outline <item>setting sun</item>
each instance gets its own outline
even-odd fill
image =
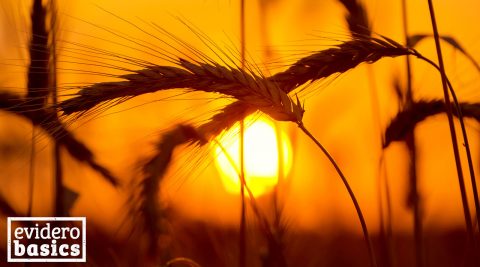
[[[268,192],[278,183],[279,171],[279,166],[283,166],[283,175],[287,174],[291,167],[292,156],[290,143],[288,137],[282,130],[277,128],[279,133],[276,132],[276,128],[271,120],[264,117],[258,118],[250,116],[245,121],[246,128],[245,133],[244,153],[245,161],[245,176],[247,184],[255,196],[259,196]],[[216,165],[221,175],[222,182],[228,192],[238,194],[240,190],[239,168],[240,164],[239,140],[238,133],[240,128],[238,124],[223,135],[215,145]],[[279,163],[279,158],[283,158],[282,162]],[[281,144],[281,148],[279,152],[279,144]]]

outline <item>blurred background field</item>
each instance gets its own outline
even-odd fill
[[[393,88],[394,80],[405,81],[405,58],[386,58],[372,65],[364,64],[344,74],[315,83],[298,95],[307,109],[303,121],[334,157],[347,176],[363,210],[381,266],[414,266],[413,214],[408,204],[408,152],[404,144],[395,142],[382,152],[381,134],[400,108]],[[161,264],[147,257],[147,246],[143,235],[130,234],[136,218],[127,210],[135,182],[140,176],[140,162],[152,154],[161,133],[181,122],[199,122],[208,118],[229,101],[212,94],[184,94],[159,92],[138,97],[87,117],[75,118],[71,116],[63,118],[76,137],[88,145],[98,161],[120,179],[121,186],[115,188],[84,164],[78,162],[62,149],[64,186],[76,194],[69,210],[69,216],[86,216],[88,223],[88,266],[144,266]],[[75,91],[69,85],[109,81],[113,78],[93,75],[94,71],[120,74],[121,70],[83,65],[101,59],[72,50],[78,43],[164,65],[169,63],[155,57],[134,40],[141,40],[168,51],[175,56],[179,54],[162,41],[167,37],[157,33],[150,23],[155,23],[209,56],[216,57],[183,22],[187,22],[209,37],[222,49],[238,49],[240,45],[240,2],[235,0],[129,1],[58,1],[58,78],[60,101]],[[294,124],[274,123],[289,141],[291,166],[276,188],[255,196],[261,212],[274,222],[274,192],[278,193],[278,204],[281,208],[281,223],[286,229],[282,240],[284,255],[289,266],[368,266],[368,256],[353,205],[333,168],[311,141]],[[238,228],[240,217],[240,196],[225,187],[230,178],[224,175],[215,161],[217,151],[212,145],[201,149],[182,148],[174,152],[174,161],[162,185],[159,199],[166,208],[166,233],[161,242],[161,258],[188,257],[203,266],[238,266]],[[336,41],[349,39],[344,7],[335,0],[246,0],[246,48],[249,59],[270,75],[283,70],[297,59],[314,51],[325,49]],[[464,261],[465,225],[446,116],[437,114],[416,126],[417,163],[426,266],[461,266]],[[29,199],[28,188],[31,162],[32,126],[30,122],[4,111],[0,111],[0,194],[18,215],[26,215]],[[31,1],[0,0],[0,89],[25,94],[30,24]],[[480,2],[471,0],[435,1],[439,31],[444,35],[453,36],[475,59],[480,60],[480,30],[476,26]],[[36,130],[34,166],[33,216],[51,216],[54,205],[52,158],[52,141],[40,130]],[[443,43],[445,65],[461,102],[480,102],[478,71],[462,54]],[[363,1],[374,31],[403,44],[401,0],[377,1]],[[412,59],[414,99],[443,99],[439,73],[423,62]],[[252,210],[247,207],[247,266],[260,266],[269,252]],[[410,34],[432,33],[427,1],[407,1]],[[466,119],[476,170],[480,168],[478,122]],[[426,39],[416,47],[424,56],[437,61],[433,39]],[[378,94],[379,114],[372,114],[372,85]],[[6,214],[0,218],[1,233],[6,232]],[[0,248],[4,254],[6,237],[0,234]],[[384,180],[388,181],[390,199],[387,204]],[[392,229],[391,236],[385,236],[385,227]],[[119,37],[115,32],[127,35],[129,40]],[[176,47],[183,53],[191,53],[183,47]],[[462,158],[467,174],[466,159]]]

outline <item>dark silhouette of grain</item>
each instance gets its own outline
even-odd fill
[[[363,4],[362,4],[357,0],[339,0],[340,3],[345,7],[348,12],[345,16],[349,29],[349,30],[353,36],[371,36],[371,29],[369,21],[367,12]]]
[[[409,107],[405,108],[398,113],[396,115],[388,125],[385,131],[385,141],[384,148],[388,147],[392,142],[399,141],[403,141],[407,133],[412,130],[421,122],[432,116],[445,113],[446,109],[444,102],[441,100],[419,100],[412,103]],[[460,103],[459,102],[463,117],[472,118],[480,122],[480,103]],[[458,116],[456,109],[453,109],[453,115]]]
[[[181,59],[177,63],[178,67],[164,66],[152,66],[142,70],[132,71],[133,73],[117,76],[125,81],[117,82],[106,82],[94,84],[81,89],[74,98],[64,101],[60,103],[61,110],[66,114],[88,110],[101,103],[119,98],[128,99],[139,95],[163,90],[183,88],[188,88],[199,91],[214,92],[233,97],[257,106],[263,111],[277,120],[296,120],[295,116],[299,114],[299,108],[283,94],[277,88],[286,93],[293,91],[297,87],[310,81],[315,81],[329,76],[336,73],[343,73],[363,63],[372,63],[384,57],[393,57],[411,54],[414,52],[402,46],[390,39],[384,37],[378,38],[371,37],[367,38],[359,37],[352,40],[344,42],[333,48],[320,51],[301,59],[284,71],[267,78],[262,77],[239,69],[206,63],[196,63]],[[271,110],[272,104],[274,109],[281,108],[277,110]]]
[[[126,80],[121,82],[107,82],[94,84],[81,90],[78,94],[79,96],[69,100],[63,101],[60,105],[64,113],[69,114],[74,112],[87,110],[100,103],[118,98],[129,98],[143,94],[163,90],[183,88],[188,88],[193,91],[214,92],[229,96],[253,105],[276,120],[285,120],[294,121],[301,120],[302,112],[300,107],[290,99],[286,93],[278,89],[273,83],[247,71],[230,67],[226,67],[211,63],[198,63],[180,59],[177,63],[179,67],[159,66],[152,66],[146,69],[135,71],[131,74],[122,75],[118,77]]]

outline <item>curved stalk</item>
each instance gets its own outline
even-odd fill
[[[462,132],[462,136],[463,138],[466,151],[469,170],[472,185],[472,189],[474,197],[474,201],[476,210],[476,217],[477,221],[480,221],[480,200],[477,188],[476,178],[474,170],[473,161],[471,154],[471,151],[466,130],[466,126],[465,126],[463,118],[463,114],[459,104],[458,99],[451,83],[447,76],[445,75],[447,85],[453,100],[454,105],[457,113]],[[415,51],[414,55],[418,58],[426,62],[434,67],[439,71],[442,69],[434,62]]]
[[[345,176],[338,165],[334,159],[323,145],[306,129],[302,122],[298,122],[298,126],[321,150],[331,163],[334,167],[341,179],[344,184],[355,207],[362,229],[364,237],[367,243],[368,252],[370,256],[371,264],[374,267],[378,266],[377,265],[372,243],[364,217],[359,204]]]
[[[453,118],[452,111],[449,98],[449,93],[447,87],[447,80],[445,68],[444,66],[442,52],[440,44],[440,40],[437,26],[433,4],[432,0],[428,0],[428,4],[435,42],[437,55],[438,59],[443,88],[446,107],[447,118],[448,118],[451,135],[456,165],[461,195],[468,237],[467,242],[471,244],[471,242],[475,243],[474,239],[474,235],[472,222],[468,202],[465,185],[459,153],[458,143],[457,143],[454,124],[453,123]]]

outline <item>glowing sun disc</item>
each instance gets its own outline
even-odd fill
[[[284,176],[290,171],[292,159],[291,150],[291,145],[287,136],[280,128],[278,134],[273,123],[270,119],[264,117],[258,118],[247,117],[245,121],[244,146],[244,163],[245,179],[247,184],[254,196],[259,196],[272,190],[278,182],[279,172],[279,144],[281,144],[280,152],[283,159],[280,165],[283,166],[282,171]],[[240,152],[239,150],[240,144],[239,135],[240,127],[238,123],[237,125],[221,136],[219,144],[215,145],[215,153],[216,157],[215,164],[221,175],[222,182],[227,192],[238,194],[240,193],[239,165]],[[280,136],[280,142],[277,140]]]

